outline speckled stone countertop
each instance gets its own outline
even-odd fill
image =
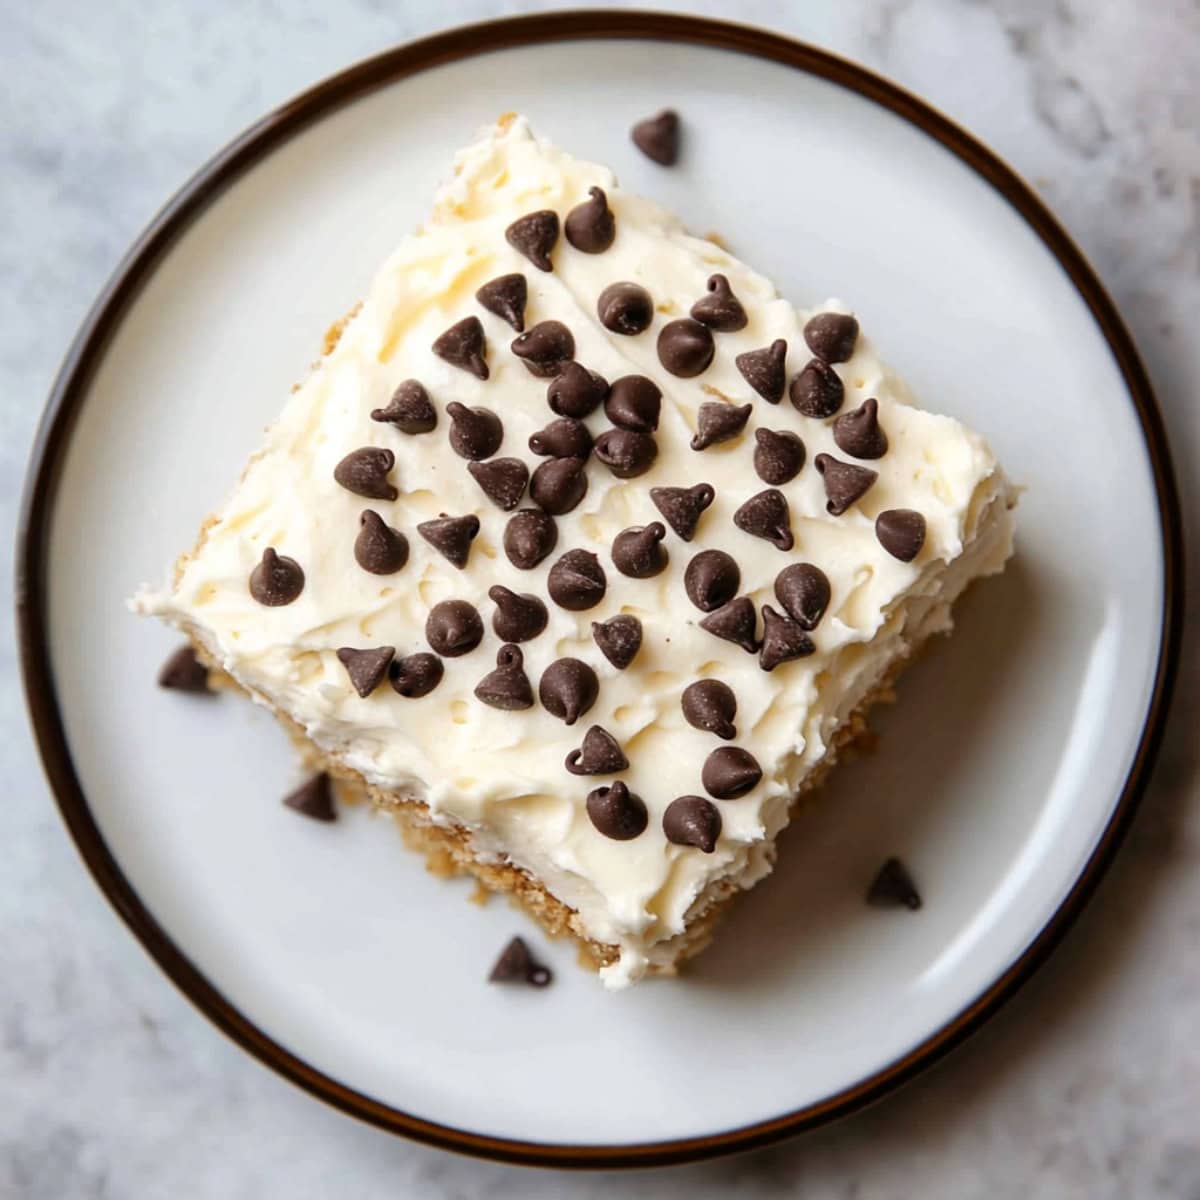
[[[1132,837],[1087,913],[1045,969],[980,1035],[919,1081],[863,1115],[765,1152],[655,1173],[569,1176],[482,1164],[385,1136],[317,1104],[246,1057],[189,1006],[120,926],[82,868],[50,800],[30,742],[19,689],[10,604],[0,606],[0,764],[7,813],[0,845],[0,1196],[34,1200],[182,1196],[195,1200],[352,1197],[774,1197],[955,1200],[1200,1199],[1200,746],[1193,727],[1200,689],[1194,644],[1187,644],[1171,731]],[[517,6],[490,0],[382,4],[374,0],[257,0],[241,3],[52,0],[40,5],[8,5],[0,20],[6,59],[0,89],[0,516],[10,531],[33,428],[60,356],[104,279],[157,206],[213,151],[266,109],[353,59],[449,24],[513,12]],[[1200,7],[1193,1],[906,0],[755,2],[737,5],[739,17],[803,37],[875,68],[924,96],[980,136],[1036,185],[1101,273],[1140,344],[1167,416],[1188,514],[1197,511],[1194,472],[1200,436]],[[728,15],[733,5],[660,5]]]

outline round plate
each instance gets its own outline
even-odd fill
[[[70,351],[42,429],[27,498],[19,600],[28,695],[48,770],[68,825],[97,880],[149,952],[210,1018],[268,1064],[337,1106],[399,1133],[497,1158],[573,1165],[673,1161],[761,1143],[865,1104],[956,1043],[1028,975],[1082,904],[1125,828],[1162,728],[1179,614],[1177,511],[1159,416],[1129,338],[1092,272],[1030,191],[981,146],[913,98],[848,63],[766,33],[678,16],[574,13],[532,17],[463,29],[395,50],[324,83],[257,125],[186,185],[130,253]],[[232,697],[195,698],[159,692],[153,676],[173,637],[123,608],[139,581],[157,580],[237,474],[332,319],[350,308],[393,243],[421,220],[456,148],[502,111],[516,108],[572,153],[614,165],[628,187],[653,194],[771,275],[797,303],[842,296],[925,403],[985,431],[1024,495],[1016,560],[962,604],[958,631],[909,672],[874,756],[846,767],[785,838],[777,875],[743,900],[686,976],[607,995],[563,944],[544,948],[559,977],[547,992],[485,986],[491,958],[527,922],[498,900],[482,910],[465,903],[470,887],[432,879],[386,820],[356,809],[331,828],[299,820],[277,802],[294,777],[293,755],[267,715]],[[660,170],[630,147],[630,123],[668,102],[685,114],[687,154],[677,170]],[[927,899],[919,914],[868,910],[862,891],[887,854],[909,862]]]

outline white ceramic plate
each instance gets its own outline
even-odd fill
[[[30,490],[22,618],[34,716],[64,813],[99,881],[165,968],[224,1027],[281,1070],[342,1106],[400,1131],[483,1153],[545,1161],[649,1161],[703,1154],[763,1140],[862,1103],[944,1049],[1012,989],[1082,900],[1130,812],[1163,709],[1174,571],[1171,484],[1152,401],[1126,335],[1089,271],[1031,195],[980,147],[914,101],[859,70],[779,39],[683,18],[573,15],[494,24],[402,50],[320,88],[248,135],[176,199],[97,308],[59,382]],[[387,821],[356,810],[332,828],[299,820],[277,802],[296,777],[293,754],[269,717],[230,695],[210,701],[160,692],[153,680],[174,638],[123,607],[139,582],[157,579],[233,480],[333,319],[351,307],[394,242],[421,220],[454,150],[503,110],[515,108],[574,154],[612,164],[628,186],[663,199],[699,231],[716,230],[800,304],[840,295],[927,404],[985,432],[1013,477],[1024,486],[1016,561],[962,604],[957,635],[932,649],[903,681],[899,706],[879,719],[879,753],[840,771],[819,804],[786,837],[778,874],[741,902],[685,977],[607,995],[564,945],[543,948],[558,977],[548,991],[500,990],[482,982],[496,951],[516,932],[544,941],[505,903],[468,905],[469,886],[432,879]],[[683,112],[688,134],[684,163],[663,171],[632,149],[630,123],[668,102]],[[881,859],[896,852],[912,866],[927,902],[919,914],[868,910],[862,893]],[[430,63],[504,43],[484,56]]]

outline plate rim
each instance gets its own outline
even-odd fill
[[[1028,184],[983,143],[920,98],[860,65],[813,45],[757,27],[679,13],[599,9],[539,13],[466,24],[393,47],[332,74],[259,119],[206,162],[158,212],[122,258],[78,330],[54,380],[29,458],[17,529],[14,588],[20,663],[28,712],[49,786],[71,838],[99,888],[145,951],[192,1004],[235,1043],[288,1080],[341,1111],[382,1129],[442,1148],[509,1163],[568,1168],[644,1167],[693,1161],[756,1148],[857,1111],[909,1081],[966,1039],[1007,1002],[1044,962],[1090,899],[1131,824],[1161,744],[1178,666],[1183,611],[1182,524],[1178,494],[1162,416],[1144,365],[1112,299],[1075,243]],[[102,837],[73,764],[57,699],[47,632],[47,549],[57,490],[73,428],[95,373],[126,312],[180,235],[234,181],[296,133],[374,90],[439,65],[506,48],[593,39],[668,41],[737,52],[779,63],[857,93],[929,135],[997,190],[1054,256],[1090,312],[1121,374],[1146,444],[1158,506],[1164,577],[1159,649],[1153,688],[1133,760],[1108,823],[1095,848],[1061,903],[1021,955],[976,999],[904,1056],[819,1102],[732,1130],[658,1142],[600,1145],[543,1143],[474,1133],[407,1113],[356,1091],[292,1054],[236,1009],[175,944],[140,899]]]

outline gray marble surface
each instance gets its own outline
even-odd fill
[[[0,1196],[58,1200],[76,1197],[371,1197],[803,1196],[851,1200],[1158,1197],[1200,1200],[1200,793],[1194,725],[1200,678],[1188,645],[1172,729],[1133,836],[1092,906],[1051,963],[983,1033],[920,1081],[867,1113],[784,1146],[712,1165],[616,1176],[539,1173],[474,1162],[390,1138],[321,1107],[244,1056],[188,1006],[119,925],[84,872],[52,806],[26,730],[7,601],[0,609],[0,756],[6,809],[0,846]],[[259,0],[245,3],[51,0],[0,6],[0,485],[1,553],[8,559],[26,453],[52,375],[72,333],[119,256],[164,198],[204,159],[261,112],[350,60],[444,25],[514,11],[496,0],[421,2]],[[1194,1],[878,0],[756,3],[741,4],[739,16],[818,42],[890,75],[974,130],[1037,185],[1104,277],[1140,343],[1167,415],[1188,512],[1196,511],[1194,472],[1200,431],[1200,7]],[[716,15],[734,6],[691,4]]]

